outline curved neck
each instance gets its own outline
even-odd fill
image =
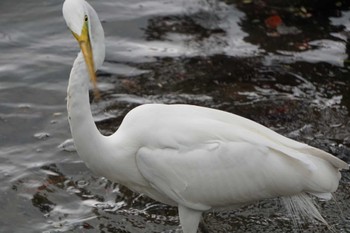
[[[70,76],[67,94],[67,106],[69,122],[72,135],[76,149],[80,157],[91,170],[98,174],[106,177],[112,180],[125,184],[129,182],[142,185],[144,181],[135,167],[135,161],[133,156],[127,156],[136,153],[133,147],[124,147],[125,142],[122,135],[116,133],[110,136],[103,136],[99,131],[95,124],[91,111],[89,100],[89,77],[86,65],[83,57],[80,52],[74,63]]]
[[[89,77],[87,67],[82,52],[80,52],[75,60],[71,71],[67,93],[67,107],[70,127],[71,131],[77,151],[80,156],[89,167],[94,166],[94,161],[103,149],[104,136],[99,131],[96,126],[90,109],[89,92]],[[86,2],[85,3],[86,10],[89,17],[89,34],[91,42],[95,68],[98,69],[103,63],[105,56],[105,49],[104,32],[99,19],[94,9]],[[100,170],[100,167],[95,167],[91,170]]]
[[[103,136],[96,127],[90,108],[89,93],[89,86],[90,82],[88,69],[81,51],[74,62],[70,75],[67,93],[67,108],[69,121],[71,132],[78,154],[88,167],[96,173],[115,181],[126,184],[129,183],[135,183],[141,186],[145,184],[144,178],[140,175],[136,166],[134,156],[129,156],[135,154],[137,150],[135,147],[127,146],[130,139],[123,137],[126,135],[116,133],[110,136]],[[103,28],[95,11],[88,3],[84,2],[85,9],[89,20],[89,36],[91,43],[93,54],[95,69],[97,69],[103,64],[105,53],[105,45]]]
[[[71,131],[77,151],[82,158],[89,166],[98,153],[98,148],[100,148],[104,137],[99,131],[96,126],[91,112],[89,98],[89,77],[86,65],[82,53],[79,53],[75,61],[71,71],[67,93],[67,105],[68,117]]]

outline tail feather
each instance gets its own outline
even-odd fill
[[[318,221],[321,222],[326,225],[329,230],[333,231],[327,222],[322,216],[318,210],[318,209],[312,198],[307,194],[306,193],[303,193],[292,196],[283,197],[281,198],[282,202],[291,216],[292,216],[293,223],[297,226],[299,226],[302,220]]]
[[[309,154],[318,157],[327,161],[333,165],[335,167],[341,170],[348,170],[350,165],[338,158],[322,150],[310,146],[306,146],[305,148],[300,149],[301,152],[307,154]]]

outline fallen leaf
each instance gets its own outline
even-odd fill
[[[275,15],[268,17],[265,21],[265,25],[270,28],[275,29],[280,25],[283,23],[283,22],[280,16],[276,15]]]

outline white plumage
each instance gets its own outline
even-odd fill
[[[66,0],[63,7],[63,14],[68,26],[78,41],[82,49],[75,61],[69,79],[67,108],[71,130],[78,153],[89,168],[98,174],[126,186],[135,191],[143,193],[154,199],[170,205],[178,206],[180,219],[184,233],[196,233],[202,212],[209,210],[225,208],[236,208],[259,200],[277,197],[285,197],[287,201],[291,201],[294,207],[305,215],[311,214],[313,218],[324,221],[306,194],[311,194],[324,199],[331,199],[331,193],[336,191],[340,177],[339,169],[348,169],[348,164],[323,151],[284,137],[261,125],[245,118],[229,113],[213,109],[189,105],[173,105],[153,104],[143,105],[134,109],[127,114],[117,132],[107,137],[100,134],[94,123],[90,108],[88,92],[89,86],[89,76],[94,83],[95,77],[94,71],[103,63],[105,51],[103,30],[97,15],[91,6],[83,0]]]

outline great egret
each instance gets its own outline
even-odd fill
[[[158,201],[178,207],[180,221],[184,233],[196,233],[202,212],[225,208],[236,208],[259,200],[277,197],[282,197],[303,215],[325,222],[308,196],[310,194],[323,199],[331,199],[331,193],[336,191],[341,176],[339,170],[350,168],[347,163],[323,151],[287,138],[255,122],[233,114],[218,110],[190,105],[147,104],[135,108],[126,115],[117,132],[110,136],[101,135],[94,122],[90,108],[88,91],[89,87],[89,77],[96,87],[95,71],[102,65],[105,55],[104,32],[95,10],[84,0],[65,0],[63,7],[63,15],[69,28],[79,43],[81,50],[74,63],[69,78],[67,107],[71,131],[78,154],[90,169],[100,175],[126,186],[136,192],[143,193]]]

